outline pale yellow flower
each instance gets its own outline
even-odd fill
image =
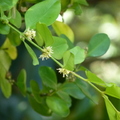
[[[32,28],[30,31],[29,27],[24,33],[25,37],[29,40],[30,40],[34,39],[36,35],[36,30],[35,32]]]
[[[41,54],[39,58],[42,58],[42,60],[46,59],[46,60],[50,58],[51,56],[52,53],[53,55],[53,51],[51,46],[47,46],[49,47],[43,48],[43,51],[42,56]]]
[[[64,68],[59,68],[57,69],[61,75],[62,72],[63,76],[64,78],[65,76],[68,77],[68,75],[70,72],[70,71]]]

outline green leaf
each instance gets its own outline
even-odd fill
[[[83,62],[84,61],[86,56],[85,57],[85,53],[84,49],[83,49],[78,46],[77,46],[73,48],[69,51],[74,55],[74,64],[78,64]]]
[[[60,37],[63,38],[67,41],[68,49],[72,49],[74,46],[74,45],[66,35],[62,34],[61,33]]]
[[[70,0],[61,0],[61,10],[62,12],[66,11],[66,8],[67,10],[69,3],[70,5]]]
[[[99,78],[93,73],[89,72],[91,71],[86,71],[86,75],[87,75],[89,81],[96,84],[100,86],[107,87],[107,85],[104,81]]]
[[[2,66],[1,68],[5,69],[5,71],[6,73],[9,69],[11,64],[11,60],[7,53],[3,50],[0,50],[0,62]],[[1,72],[0,71],[0,73],[1,73]]]
[[[23,95],[26,96],[26,71],[23,69],[22,69],[19,74],[17,80],[17,85]]]
[[[9,31],[8,37],[12,45],[17,46],[19,46],[21,43],[22,42],[20,38],[20,34],[14,30],[12,29],[10,29],[10,33]]]
[[[10,27],[8,25],[4,24],[0,21],[0,34],[8,34],[10,30]]]
[[[67,49],[68,47],[66,40],[62,38],[58,37],[53,37],[54,39],[54,43],[52,45],[53,52],[52,56],[57,59],[61,59],[63,56],[63,55]]]
[[[91,39],[88,46],[88,51],[87,56],[96,57],[100,56],[104,54],[105,54],[108,49],[110,45],[110,41],[109,37],[105,34],[103,33],[99,33],[101,34],[97,34],[91,38]]]
[[[15,7],[15,4],[19,1],[17,0],[0,0],[0,8],[4,11],[11,9],[14,5]]]
[[[58,90],[56,93],[59,97],[65,101],[69,108],[71,105],[71,99],[69,95],[65,92],[61,90]]]
[[[42,104],[37,102],[34,98],[33,96],[29,95],[28,96],[28,97],[30,104],[35,111],[40,114],[44,116],[50,116],[51,115],[51,111],[46,105],[42,103]]]
[[[86,94],[86,98],[87,97],[96,104],[98,104],[98,99],[95,99],[97,98],[93,96],[90,92],[88,88],[88,84],[87,86],[86,82],[81,81],[80,79],[76,79],[75,82],[76,84],[84,94],[85,96]]]
[[[74,0],[74,2],[78,2],[79,4],[88,6],[88,4],[86,0]]]
[[[46,101],[49,108],[54,112],[62,117],[66,117],[69,113],[69,111],[70,113],[69,108],[65,101],[59,97],[55,95],[47,97]]]
[[[6,98],[9,98],[11,96],[11,92],[12,90],[11,85],[7,79],[1,79],[1,88],[3,93]]]
[[[14,8],[11,14],[12,14],[11,17],[10,21],[9,19],[10,23],[11,23],[18,28],[22,27],[21,26],[22,19],[21,15],[18,10]]]
[[[51,46],[51,45],[54,41],[54,40],[50,31],[46,25],[41,23],[37,23],[36,28],[36,32],[37,30],[36,35],[37,33],[36,39],[35,39],[37,43],[38,43],[41,47],[44,43],[47,48],[47,46]]]
[[[71,8],[75,10],[74,11],[76,15],[80,15],[82,12],[81,5],[80,7],[79,3],[74,3]]]
[[[11,64],[11,60],[7,53],[5,51],[1,50],[0,51],[0,72],[1,70],[0,75],[0,86],[5,97],[8,98],[11,96],[11,85],[7,79],[6,78],[6,74],[8,71]]]
[[[74,40],[74,34],[72,30],[68,25],[63,23],[64,22],[56,21],[52,24],[52,26],[59,37],[62,33],[63,34],[66,35],[73,43]]]
[[[4,49],[5,49],[6,53],[7,52],[11,59],[14,59],[12,60],[16,59],[17,55],[17,51],[16,47],[11,44],[9,39],[7,38],[1,48]]]
[[[42,80],[42,82],[44,85],[56,90],[57,88],[57,78],[55,73],[53,69],[49,67],[43,66],[41,68],[40,66],[39,73],[39,74]]]
[[[59,14],[61,9],[61,5],[59,0],[51,0],[53,1],[49,0],[45,0],[45,1],[40,2],[36,4],[28,9],[25,15],[25,19],[26,27],[29,28],[33,27],[34,28],[37,22],[45,23],[48,27],[50,25],[55,21]]]
[[[30,46],[24,41],[24,44],[28,52],[32,58],[33,60],[33,65],[38,65],[39,63],[38,59],[36,55]]]
[[[67,93],[73,97],[77,99],[83,99],[85,96],[79,88],[74,82],[66,82],[65,84],[61,86],[61,90]]]
[[[109,95],[116,98],[120,99],[120,87],[119,87],[114,84],[112,86],[108,86],[105,91],[105,94]]]
[[[66,51],[64,54],[63,58],[63,62],[64,68],[68,69],[69,70],[73,71],[74,67],[74,56],[71,52],[70,54],[70,51]]]
[[[106,95],[103,96],[103,97],[105,101],[105,104],[107,109],[108,115],[110,120],[120,120],[116,117],[118,117],[119,113],[113,105]]]
[[[38,83],[34,80],[32,80],[31,79],[30,84],[32,91],[34,97],[37,102],[40,103],[42,102],[42,98],[40,96],[40,91]]]

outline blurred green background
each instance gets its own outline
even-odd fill
[[[96,74],[101,78],[107,82],[110,83],[108,82],[116,83],[119,87],[120,85],[120,0],[87,0],[89,4],[89,6],[88,7],[82,6],[83,13],[79,16],[74,15],[73,11],[71,10],[66,11],[66,12],[63,16],[65,23],[67,23],[72,29],[75,35],[75,45],[78,45],[84,48],[86,48],[88,43],[92,36],[96,34],[97,33],[105,33],[109,36],[111,40],[111,44],[109,49],[106,54],[98,58],[88,58],[82,65],[86,67]],[[99,102],[97,105],[87,98],[82,99],[84,100],[79,100],[73,99],[70,115],[66,118],[61,118],[58,116],[54,115],[51,117],[45,117],[40,115],[33,111],[29,104],[28,100],[21,95],[16,87],[13,87],[13,95],[8,99],[4,98],[4,97],[0,91],[0,120],[109,120],[104,103],[103,99],[90,87],[90,91],[93,95]],[[29,85],[29,80],[34,79],[41,83],[39,79],[37,69],[38,71],[39,66],[35,67],[34,68],[31,64],[31,59],[25,49],[23,45],[22,45],[18,47],[18,54],[22,56],[20,56],[14,61],[13,61],[11,69],[13,76],[13,78],[16,78],[21,68],[25,68],[27,71],[28,77],[27,75],[28,82],[27,80],[28,87]],[[114,98],[110,98],[110,99],[116,107],[119,111],[120,109],[120,100]],[[54,68],[57,66],[50,60],[46,62],[41,61],[41,65],[47,65],[52,67]],[[35,49],[37,53],[39,52]]]

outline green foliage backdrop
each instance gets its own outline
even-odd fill
[[[71,107],[75,98],[84,102],[86,97],[92,101],[96,104],[99,104],[98,100],[93,97],[89,89],[89,88],[94,89],[97,93],[97,95],[102,97],[105,103],[106,109],[110,120],[120,120],[120,113],[109,98],[120,99],[120,87],[114,83],[110,83],[106,82],[100,78],[94,73],[87,69],[82,63],[92,58],[99,57],[105,54],[109,48],[110,44],[110,39],[108,35],[104,33],[98,33],[90,39],[88,44],[85,49],[82,45],[75,45],[74,41],[75,39],[74,33],[71,28],[68,24],[64,23],[64,19],[62,22],[56,20],[59,15],[63,16],[68,9],[72,9],[74,11],[74,15],[80,15],[82,12],[81,6],[88,6],[87,0],[43,0],[39,1],[35,0],[28,0],[24,1],[20,0],[2,0],[0,3],[0,34],[5,36],[5,41],[1,44],[0,49],[0,87],[3,94],[8,100],[12,94],[12,88],[16,87],[20,91],[23,96],[27,98],[32,108],[38,113],[43,116],[52,116],[56,115],[60,118],[67,119],[67,115],[68,117],[71,112]],[[30,80],[29,86],[27,86],[27,76],[29,75],[24,68],[18,73],[17,79],[11,76],[15,73],[10,74],[10,69],[12,65],[12,61],[19,57],[19,55],[16,48],[22,45],[24,45],[24,47],[30,56],[31,57],[33,66],[37,66],[41,65],[40,59],[47,61],[51,58],[56,64],[56,68],[54,69],[49,66],[41,66],[38,70],[39,77],[42,81],[42,85],[39,85],[38,81],[34,80]],[[39,52],[39,57],[35,50],[36,48]],[[62,74],[60,80],[57,75]]]

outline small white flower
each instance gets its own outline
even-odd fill
[[[46,59],[46,60],[51,57],[51,54],[53,54],[53,51],[51,46],[47,46],[49,47],[43,48],[43,52],[42,55],[41,54],[39,58],[42,58],[42,60]]]
[[[32,28],[30,31],[29,27],[24,33],[25,37],[29,40],[30,40],[34,39],[36,35],[36,30],[35,32]]]
[[[62,72],[63,76],[64,78],[65,76],[68,77],[68,74],[71,72],[68,70],[63,68],[59,68],[57,69],[61,75]]]

